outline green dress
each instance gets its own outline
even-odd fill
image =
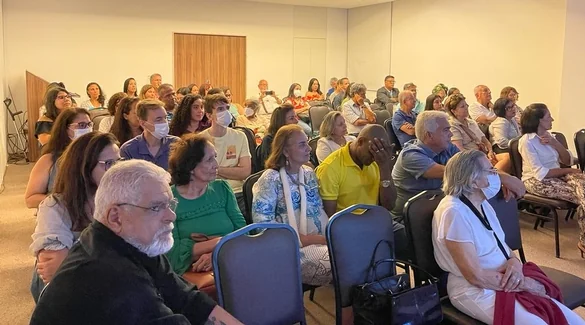
[[[216,180],[209,183],[207,189],[203,195],[193,200],[186,199],[181,196],[174,185],[171,187],[173,194],[178,201],[176,212],[176,219],[174,223],[174,228],[172,233],[174,240],[173,246],[167,255],[173,269],[178,274],[183,274],[188,270],[193,262],[192,257],[193,247],[195,243],[191,238],[191,233],[200,233],[210,236],[223,236],[247,225],[238,207],[236,199],[232,190],[228,183],[224,180]]]

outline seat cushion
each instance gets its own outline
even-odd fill
[[[573,275],[556,269],[542,266],[541,268],[549,278],[559,286],[561,290],[564,299],[564,303],[568,308],[573,309],[582,305],[585,303],[585,280]]]
[[[522,199],[524,201],[535,204],[543,204],[548,205],[554,207],[558,209],[564,210],[577,207],[577,205],[567,201],[554,199],[535,195],[528,193],[526,193]]]
[[[465,325],[469,324],[471,325],[480,324],[484,324],[484,323],[469,316],[460,311],[453,306],[448,298],[441,299],[441,305],[444,317],[442,324],[458,324]]]

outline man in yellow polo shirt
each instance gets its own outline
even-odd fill
[[[337,212],[355,204],[381,205],[389,211],[393,209],[396,199],[396,191],[391,175],[391,149],[388,136],[385,129],[379,125],[367,125],[360,133],[357,139],[332,153],[317,167],[316,172],[319,183],[320,194],[323,201],[324,209],[329,217]],[[394,231],[396,247],[396,256],[400,258],[405,257],[404,249],[406,249],[406,237],[403,225],[394,222]]]

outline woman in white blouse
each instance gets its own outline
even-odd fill
[[[524,110],[521,121],[523,135],[519,140],[518,147],[522,160],[522,179],[528,192],[537,195],[571,202],[580,205],[578,211],[578,223],[581,231],[578,245],[582,258],[585,253],[585,218],[583,214],[585,206],[585,175],[578,169],[562,166],[572,166],[573,155],[549,132],[554,120],[545,104],[537,103],[530,105]]]
[[[320,138],[317,143],[316,153],[319,163],[323,161],[333,152],[344,146],[347,142],[355,140],[355,136],[347,135],[347,127],[343,115],[338,111],[330,111],[324,118],[319,131]]]
[[[111,127],[115,118],[116,110],[119,108],[121,100],[129,96],[123,92],[118,92],[110,97],[107,108],[108,112],[110,115],[104,118],[100,121],[98,131],[105,133],[110,132]]]
[[[81,103],[80,107],[90,110],[98,108],[106,108],[106,100],[105,95],[102,90],[100,85],[96,82],[92,82],[87,85],[86,89],[86,93],[89,99]]]
[[[120,160],[118,142],[113,134],[94,131],[78,138],[70,145],[59,161],[59,167],[52,195],[41,202],[37,215],[37,222],[35,230],[32,236],[33,241],[29,248],[36,259],[36,263],[31,285],[31,292],[36,302],[40,293],[46,284],[50,282],[71,248],[79,236],[82,230],[92,222],[94,202],[93,198],[102,177],[107,169]]]
[[[493,208],[487,200],[495,196],[500,190],[500,180],[497,172],[483,153],[476,150],[468,150],[457,153],[446,164],[443,182],[443,190],[446,195],[435,210],[432,224],[434,253],[438,265],[448,273],[447,290],[449,298],[454,307],[466,314],[488,324],[495,323],[494,315],[497,291],[510,292],[527,292],[535,296],[536,301],[547,294],[544,285],[530,277],[524,276],[522,264],[505,242],[505,235]],[[541,318],[531,313],[516,299],[514,306],[514,316],[515,324],[546,324]],[[585,324],[580,317],[555,299],[549,298],[559,307],[569,324]]]
[[[507,98],[499,98],[494,104],[493,110],[497,117],[489,126],[489,132],[493,146],[493,150],[497,153],[509,152],[509,141],[516,137],[520,136],[520,130],[517,122],[515,118],[516,114],[515,105],[513,101]]]

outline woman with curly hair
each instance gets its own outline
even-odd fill
[[[170,127],[169,134],[180,137],[187,133],[198,133],[210,127],[211,126],[211,122],[204,112],[203,105],[203,98],[199,95],[188,94],[183,99],[175,111],[175,113],[170,123]]]

